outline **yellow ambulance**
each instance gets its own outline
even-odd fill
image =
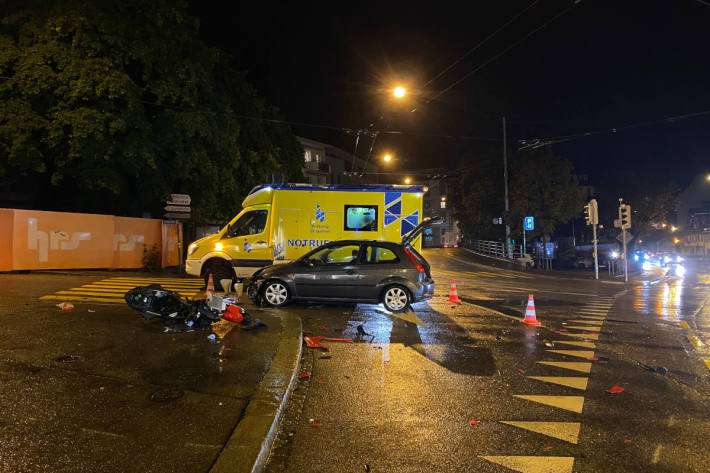
[[[383,185],[322,185],[280,183],[256,186],[242,202],[243,210],[237,215],[219,232],[189,244],[186,265],[186,273],[205,278],[211,273],[216,284],[220,279],[249,277],[259,268],[275,263],[294,260],[311,250],[330,241],[348,239],[363,239],[399,242],[422,221],[423,195],[427,188],[421,186]],[[416,250],[421,250],[421,236],[411,244]]]

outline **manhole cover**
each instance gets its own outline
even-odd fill
[[[176,400],[183,396],[184,392],[178,389],[162,389],[152,393],[149,398],[151,401],[158,402],[168,402]]]
[[[74,355],[64,355],[55,358],[54,361],[60,363],[75,361],[79,359],[81,357]]]

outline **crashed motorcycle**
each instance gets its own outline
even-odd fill
[[[125,293],[124,298],[128,306],[142,314],[147,320],[160,319],[167,325],[179,325],[184,324],[185,328],[208,326],[224,318],[234,321],[238,321],[247,326],[254,324],[244,308],[231,304],[225,303],[224,299],[213,296],[210,304],[207,299],[191,300],[182,296],[178,293],[164,288],[156,283],[151,285],[135,287]],[[239,319],[223,316],[227,312],[232,314],[236,312],[240,315]],[[224,310],[227,307],[232,307],[229,311]]]

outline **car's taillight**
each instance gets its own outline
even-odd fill
[[[425,270],[423,266],[419,263],[414,255],[411,251],[406,248],[403,249],[410,260],[414,265],[418,271],[420,273],[424,274]]]

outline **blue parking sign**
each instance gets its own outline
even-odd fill
[[[524,217],[524,228],[526,231],[530,231],[534,230],[534,217],[532,216],[527,216],[529,217]]]

